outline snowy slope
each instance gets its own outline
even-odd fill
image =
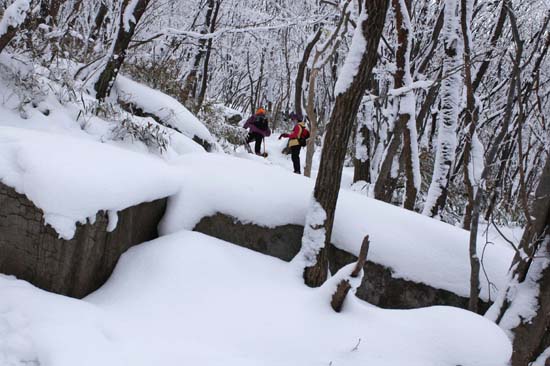
[[[333,233],[332,242],[341,249],[357,255],[364,235],[370,235],[371,245],[368,259],[394,269],[394,276],[424,283],[434,287],[448,290],[463,296],[469,296],[469,281],[468,232],[458,228],[350,191],[340,191]],[[262,158],[255,157],[251,160],[206,154],[192,155],[182,156],[177,163],[178,169],[186,174],[179,194],[170,199],[168,210],[161,224],[161,232],[171,233],[184,229],[192,230],[202,217],[213,215],[218,212],[236,217],[243,222],[269,227],[291,224],[303,225],[314,181],[305,177],[292,174],[279,166],[267,164]],[[487,246],[483,259],[485,269],[491,281],[499,288],[504,285],[505,277],[514,252],[502,243]],[[481,278],[482,290],[481,297],[488,300],[489,284],[482,273]],[[480,238],[478,250],[481,256],[486,241]]]
[[[85,85],[78,85],[77,81],[70,90],[68,85],[62,85],[48,77],[51,72],[35,65],[31,62],[14,58],[10,54],[2,53],[0,57],[0,126],[10,126],[51,132],[118,145],[126,149],[160,155],[155,149],[149,148],[142,142],[127,137],[122,141],[113,138],[113,130],[120,125],[122,120],[129,119],[137,125],[150,124],[160,130],[168,140],[168,145],[161,157],[168,160],[176,156],[192,152],[202,152],[203,148],[189,137],[172,129],[160,125],[151,118],[142,118],[125,113],[116,103],[103,108],[112,110],[105,115],[98,116],[94,111],[97,100],[80,89]],[[151,99],[158,110],[178,109],[178,123],[192,132],[194,131],[208,141],[213,139],[202,123],[173,98],[135,82],[126,79],[134,89],[141,92],[145,99]],[[67,69],[76,68],[80,66],[68,63]],[[146,91],[151,91],[153,98],[147,98]]]
[[[402,311],[378,309],[350,296],[346,301],[343,312],[337,315],[330,309],[329,300],[334,282],[315,290],[304,286],[298,271],[289,264],[194,232],[181,232],[132,248],[123,256],[111,278],[105,286],[82,301],[47,293],[15,279],[0,276],[0,365],[24,365],[39,361],[41,366],[179,365],[298,366],[316,365],[423,366],[502,366],[511,354],[510,342],[498,327],[480,316],[455,308],[439,307]]]

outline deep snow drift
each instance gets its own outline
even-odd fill
[[[188,364],[193,365],[283,365],[456,366],[502,366],[511,353],[510,343],[502,331],[494,324],[482,317],[457,308],[439,307],[403,311],[381,310],[349,295],[340,314],[334,313],[329,304],[334,282],[329,282],[320,289],[310,289],[303,285],[299,271],[290,264],[197,233],[183,231],[130,249],[121,259],[113,275],[106,285],[82,301],[51,294],[9,277],[0,277],[0,361],[1,365],[20,365],[38,360],[41,366],[154,365]]]

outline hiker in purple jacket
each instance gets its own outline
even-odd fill
[[[259,108],[254,115],[249,118],[243,126],[245,129],[249,129],[249,133],[246,142],[248,144],[253,141],[255,141],[255,147],[254,151],[256,155],[261,155],[261,145],[264,138],[270,136],[271,132],[268,126],[268,120],[266,116],[266,112],[263,108]]]

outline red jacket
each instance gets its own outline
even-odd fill
[[[283,134],[280,136],[288,138],[289,140],[288,146],[290,147],[299,145],[298,138],[301,137],[302,132],[305,128],[305,124],[304,122],[300,122],[295,125],[295,126],[290,134]]]
[[[302,136],[299,136],[301,132],[305,126],[301,126],[300,124],[296,124],[292,131],[288,136],[289,139],[296,139],[300,137]]]

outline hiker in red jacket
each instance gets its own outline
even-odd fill
[[[284,137],[289,139],[288,146],[290,150],[294,169],[294,173],[301,174],[300,167],[300,158],[299,158],[301,147],[306,145],[305,141],[309,136],[309,132],[305,126],[305,123],[301,114],[291,113],[290,116],[291,120],[297,123],[290,134],[285,133],[280,135],[279,138],[280,139]]]
[[[245,129],[249,129],[249,133],[246,142],[248,144],[253,141],[255,141],[255,147],[254,151],[256,155],[261,155],[261,145],[264,138],[270,136],[271,132],[268,126],[268,120],[266,115],[266,111],[262,108],[259,108],[254,115],[249,118],[248,119],[243,126]]]

